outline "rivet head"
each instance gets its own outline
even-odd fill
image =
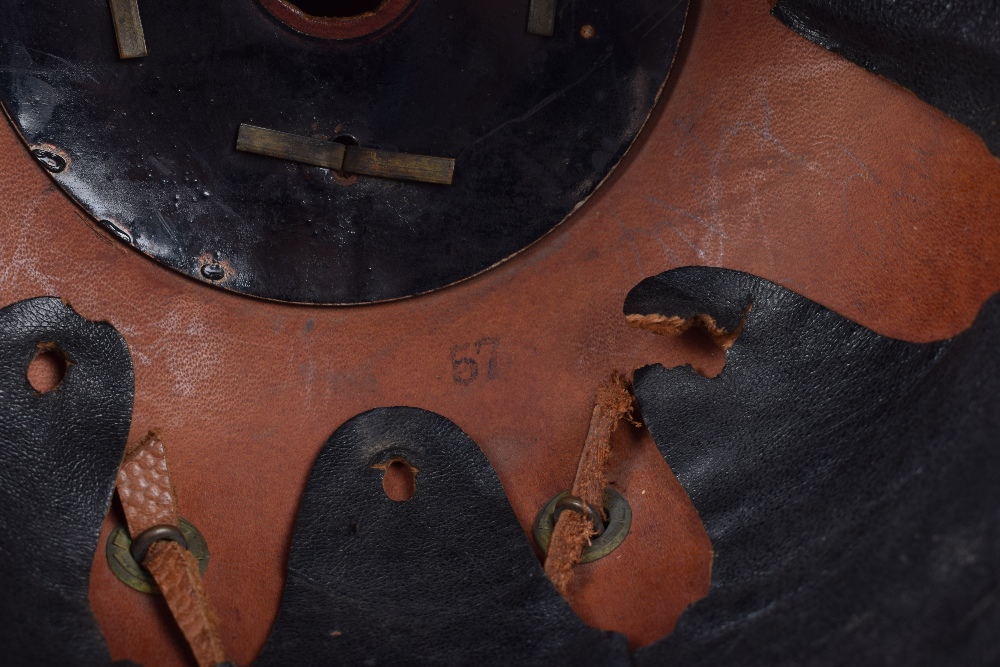
[[[36,160],[48,171],[55,174],[61,173],[67,167],[67,162],[64,157],[53,151],[41,148],[34,148],[31,151]]]
[[[212,262],[203,265],[201,268],[202,275],[207,279],[213,281],[217,281],[223,279],[225,276],[225,271],[221,264],[217,262]]]
[[[132,244],[134,239],[124,230],[112,221],[106,219],[102,219],[97,222],[103,227],[125,243]]]

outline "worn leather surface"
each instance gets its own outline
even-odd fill
[[[947,0],[778,0],[773,10],[774,15],[807,38],[838,53],[875,73],[889,78],[912,90],[922,99],[938,107],[979,133],[994,154],[1000,155],[1000,61],[1000,5],[993,0],[964,0],[958,3]]]
[[[378,408],[355,417],[336,430],[319,455],[308,482],[299,511],[288,565],[288,578],[276,624],[255,666],[304,665],[628,665],[625,637],[586,627],[550,584],[521,529],[499,481],[485,456],[459,427],[440,415],[414,408]],[[393,501],[383,491],[384,463],[401,457],[415,470],[416,491],[409,501]]]
[[[227,654],[240,665],[250,664],[269,634],[281,596],[296,511],[316,456],[337,425],[375,406],[410,405],[433,411],[459,424],[491,461],[526,536],[540,506],[571,485],[593,406],[593,389],[612,372],[656,362],[669,366],[691,362],[708,373],[719,371],[722,353],[692,337],[676,341],[627,327],[621,314],[625,295],[642,279],[685,264],[720,265],[745,270],[782,284],[884,335],[920,342],[951,336],[970,325],[984,300],[1000,287],[1000,228],[993,222],[1000,207],[1000,167],[976,134],[901,88],[796,35],[771,16],[767,1],[707,1],[694,8],[676,72],[654,116],[618,171],[565,225],[511,261],[465,283],[416,299],[356,309],[285,306],[224,294],[180,277],[121,247],[60,193],[7,126],[0,129],[0,295],[5,303],[41,294],[60,294],[87,318],[108,320],[126,337],[135,362],[137,393],[132,444],[156,426],[170,437],[172,476],[186,515],[207,539],[213,560],[204,582],[220,618]],[[613,556],[578,568],[568,602],[587,624],[625,633],[633,645],[649,644],[670,631],[684,607],[708,593],[711,547],[697,513],[646,432],[627,429],[613,451],[611,477],[633,504],[633,533]],[[113,654],[151,666],[188,664],[182,639],[158,600],[131,590],[113,577],[102,555],[95,560],[89,593]]]
[[[6,665],[108,665],[111,657],[88,601],[88,583],[102,521],[107,512],[129,429],[133,399],[133,369],[124,339],[110,324],[87,321],[58,298],[44,297],[17,302],[0,310],[0,461],[0,662]],[[27,370],[41,343],[55,345],[69,362],[62,384],[47,393],[37,393],[27,381]]]
[[[700,513],[715,550],[711,593],[684,613],[671,637],[636,654],[639,664],[730,665],[994,665],[1000,657],[1000,609],[996,594],[1000,578],[1000,360],[995,348],[1000,329],[1000,296],[991,297],[970,330],[939,343],[915,344],[885,338],[789,290],[748,274],[700,267],[674,270],[643,281],[628,295],[626,313],[682,315],[693,310],[734,321],[752,304],[742,333],[727,353],[726,366],[716,378],[705,378],[686,368],[647,367],[636,372],[635,391],[646,425]]]

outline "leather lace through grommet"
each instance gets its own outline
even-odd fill
[[[553,499],[542,511],[551,515],[551,522],[536,520],[536,541],[546,554],[544,565],[545,573],[558,591],[565,596],[573,576],[573,566],[583,561],[584,551],[589,551],[591,561],[615,549],[627,534],[627,529],[619,535],[620,539],[599,555],[595,555],[593,548],[597,542],[608,546],[607,530],[602,531],[595,518],[602,516],[592,505],[599,503],[607,504],[608,494],[620,495],[608,486],[606,471],[610,457],[612,435],[622,420],[630,420],[632,412],[632,397],[629,391],[630,381],[620,373],[615,372],[596,388],[594,405],[587,437],[582,449],[572,489]],[[547,528],[550,522],[552,527],[544,537],[545,547],[538,531],[540,527]],[[574,498],[565,501],[557,514],[556,505],[563,497],[571,494]],[[573,509],[573,513],[565,515],[563,509]],[[600,535],[595,539],[594,528]]]
[[[605,488],[603,499],[604,512],[607,517],[606,525],[600,535],[594,535],[590,543],[582,548],[578,563],[590,563],[606,556],[619,547],[627,536],[631,527],[632,514],[631,507],[626,498],[611,486]],[[540,550],[547,555],[558,515],[563,510],[557,510],[557,506],[567,497],[572,497],[568,491],[564,491],[554,497],[541,508],[533,525],[533,537]],[[575,508],[566,506],[562,509],[576,512]],[[590,505],[590,509],[596,512],[596,508]]]
[[[188,540],[181,530],[179,511],[167,461],[166,447],[158,432],[152,430],[138,445],[127,453],[118,473],[117,488],[129,532],[136,536],[129,552],[135,560],[154,580],[179,628],[188,642],[199,667],[213,667],[226,660],[218,627],[217,617],[211,607],[201,574],[201,566],[197,558],[188,549]]]
[[[179,527],[167,524],[161,524],[150,527],[134,539],[130,548],[130,553],[135,561],[141,566],[149,549],[154,543],[164,540],[176,542],[181,545],[184,549],[188,549],[187,540]]]
[[[126,526],[120,525],[114,528],[109,535],[105,546],[106,560],[113,574],[123,583],[133,589],[142,593],[157,595],[161,594],[159,587],[150,571],[133,558],[131,549],[132,541]],[[187,542],[186,550],[190,552],[197,562],[200,574],[204,576],[209,566],[209,555],[207,541],[195,526],[183,518],[179,516],[178,525]]]
[[[580,497],[570,494],[559,498],[555,506],[553,515],[554,520],[558,520],[559,515],[564,511],[568,510],[576,512],[592,522],[594,528],[594,537],[600,536],[605,531],[605,524],[602,516],[602,512],[597,510],[594,506],[584,502]]]

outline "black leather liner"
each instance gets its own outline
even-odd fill
[[[719,376],[708,380],[688,368],[647,367],[636,372],[635,387],[643,418],[658,446],[699,510],[716,552],[710,595],[687,610],[670,638],[635,654],[638,664],[709,665],[994,665],[1000,660],[1000,609],[997,599],[1000,576],[1000,406],[1000,295],[989,300],[971,329],[945,342],[914,344],[884,338],[784,288],[746,274],[718,269],[685,267],[641,282],[627,298],[625,313],[684,315],[702,311],[731,326],[752,303],[743,332],[727,353],[727,364]]]
[[[1000,4],[995,0],[787,0],[778,0],[773,10],[775,16],[807,38],[878,74],[882,75],[912,90],[922,99],[969,126],[980,135],[994,154],[1000,154]]]
[[[111,658],[88,602],[88,582],[102,522],[108,509],[131,422],[134,380],[130,356],[123,338],[111,325],[84,320],[56,297],[25,300],[0,310],[0,562],[0,665],[107,665]],[[41,395],[28,384],[27,369],[40,343],[55,343],[70,362],[60,387]]]
[[[353,418],[335,432],[321,452],[308,481],[294,532],[286,586],[277,622],[255,666],[280,665],[629,665],[624,637],[586,627],[548,582],[493,470],[476,444],[446,417],[414,408],[378,408]],[[371,467],[401,455],[417,469],[415,496],[405,503],[389,500],[382,488],[382,471]]]

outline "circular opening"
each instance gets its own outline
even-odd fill
[[[41,347],[29,364],[27,372],[27,379],[32,388],[41,394],[47,393],[56,389],[62,383],[68,368],[69,362],[62,351],[53,347]]]
[[[385,465],[382,485],[387,498],[397,502],[404,502],[413,498],[416,489],[415,478],[416,470],[404,459],[395,459],[390,461]]]
[[[259,0],[264,9],[285,25],[301,33],[320,38],[339,40],[355,39],[379,32],[394,24],[407,14],[414,0]]]
[[[373,12],[384,4],[386,0],[286,0],[306,14],[317,17],[347,18]]]

